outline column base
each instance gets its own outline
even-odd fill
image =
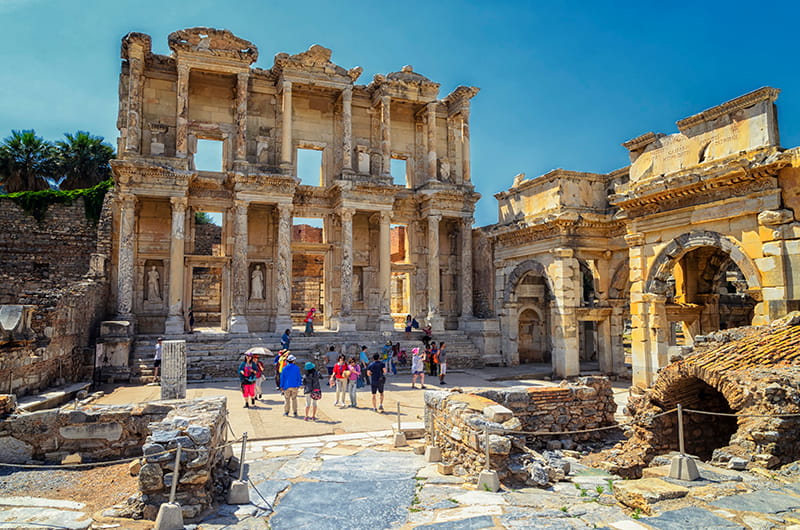
[[[445,319],[441,316],[433,316],[429,315],[426,319],[431,326],[433,332],[444,332],[444,323]]]
[[[378,331],[394,331],[394,322],[390,315],[380,315],[378,323]]]
[[[171,315],[167,317],[165,325],[165,335],[181,335],[185,333],[185,322],[183,317],[178,315]]]
[[[249,333],[247,318],[245,315],[232,315],[229,320],[228,332],[233,333]]]
[[[465,331],[473,329],[476,320],[474,316],[471,315],[459,317],[459,330]]]
[[[282,336],[284,330],[292,328],[292,320],[290,316],[277,316],[275,320],[275,332]]]
[[[331,320],[333,327],[337,332],[352,331],[356,331],[355,320],[351,317],[334,316]]]

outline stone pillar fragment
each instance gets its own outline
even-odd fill
[[[473,316],[473,274],[472,251],[472,229],[473,217],[461,218],[461,319],[460,326],[463,330],[466,326],[466,321],[471,320]]]
[[[291,242],[292,216],[292,204],[278,204],[279,217],[278,221],[277,256],[276,265],[277,273],[276,306],[276,331],[282,332],[285,328],[291,328],[292,323],[291,316],[291,271],[292,265]]]
[[[128,51],[129,74],[128,89],[127,121],[126,128],[126,141],[125,150],[130,153],[139,153],[141,149],[142,121],[142,99],[144,80],[143,74],[145,59],[144,55],[145,49],[139,44],[129,46]]]
[[[186,345],[185,340],[167,340],[162,342],[161,385],[161,399],[185,399],[187,386],[187,368]]]
[[[285,170],[291,168],[293,159],[292,109],[292,85],[291,81],[284,80],[282,86],[282,132],[281,155],[281,167]]]
[[[353,291],[353,237],[352,220],[356,210],[349,208],[342,208],[339,213],[341,221],[341,228],[342,232],[341,239],[342,247],[341,276],[341,305],[339,314],[336,318],[336,326],[338,331],[350,331],[355,330],[355,325],[352,317]]]
[[[574,257],[574,251],[569,248],[557,248],[552,251],[555,258],[551,268],[551,276],[553,284],[553,294],[555,299],[552,305],[553,350],[552,359],[554,376],[566,378],[579,375],[580,370],[579,361],[579,347],[578,324],[576,310],[578,302],[580,280],[580,270],[578,261]]]
[[[382,176],[391,176],[391,128],[390,123],[391,119],[390,112],[390,97],[386,95],[380,96],[380,126],[381,150]]]
[[[246,161],[246,138],[247,124],[248,102],[248,94],[249,72],[242,72],[237,75],[235,125],[236,125],[235,142],[235,161]]]
[[[428,216],[428,310],[427,319],[434,331],[444,331],[444,319],[440,315],[440,257],[439,224],[441,218],[441,214],[432,214]]]
[[[609,318],[609,332],[611,344],[610,345],[611,351],[610,355],[611,359],[611,365],[610,369],[612,374],[622,374],[624,370],[625,358],[623,339],[625,324],[624,319],[626,300],[611,300],[612,312]]]
[[[437,102],[432,102],[427,104],[427,137],[428,151],[427,155],[428,173],[428,180],[433,181],[437,180],[437,159],[436,144],[437,140],[436,129],[436,112]]]
[[[469,110],[466,108],[461,111],[462,161],[462,170],[463,182],[466,183],[470,182],[471,178],[470,151],[469,115]]]
[[[135,212],[135,195],[128,193],[121,193],[118,199],[120,203],[120,212],[119,227],[120,225],[117,288],[117,320],[132,322],[133,318],[132,310],[134,275]]]
[[[390,226],[391,212],[380,212],[379,253],[379,279],[380,301],[379,331],[390,331],[394,329],[394,324],[391,317],[391,255]]]
[[[630,312],[631,318],[632,380],[633,385],[642,388],[649,386],[654,377],[654,367],[653,358],[655,355],[657,365],[658,345],[650,343],[650,326],[651,316],[650,312],[653,301],[644,291],[647,271],[647,265],[644,246],[645,242],[644,234],[639,232],[626,235],[625,240],[629,247]]]
[[[186,65],[178,65],[177,70],[177,82],[176,86],[177,100],[176,139],[175,156],[178,158],[186,158],[188,153],[188,120],[189,106],[188,87],[190,68]]]
[[[187,204],[187,197],[171,197],[172,214],[170,242],[170,268],[168,308],[168,314],[165,327],[165,333],[173,335],[184,333],[183,303],[184,287],[184,264],[185,224]]]
[[[235,200],[233,229],[234,233],[234,244],[231,264],[232,270],[232,310],[229,325],[229,331],[233,333],[248,333],[248,326],[246,312],[248,293],[248,279],[249,281],[247,254],[248,240],[248,202],[243,200]]]
[[[347,86],[342,93],[343,122],[342,167],[344,171],[352,171],[353,167],[353,154],[352,131],[352,87]]]

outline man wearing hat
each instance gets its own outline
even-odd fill
[[[285,401],[284,410],[284,416],[288,416],[291,408],[295,417],[297,416],[297,398],[299,389],[302,385],[302,379],[299,367],[295,363],[296,357],[290,353],[286,360],[286,364],[281,372],[280,381],[280,386],[284,396]]]

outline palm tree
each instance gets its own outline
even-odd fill
[[[35,130],[26,130],[20,131],[12,130],[11,136],[7,137],[0,146],[0,180],[6,193],[31,190],[35,191],[48,189],[49,185],[44,177],[53,176],[55,149],[51,143],[35,135]]]
[[[109,162],[115,156],[114,149],[108,144],[103,142],[104,138],[100,136],[95,136],[85,131],[78,131],[74,134],[65,133],[66,140],[56,142],[58,154],[58,173],[64,180],[59,186],[63,189],[75,189],[91,187],[109,178],[111,174]]]

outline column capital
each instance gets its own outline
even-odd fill
[[[176,68],[179,75],[180,76],[185,76],[189,74],[191,69],[190,65],[180,63],[182,64],[178,64]]]
[[[233,200],[235,209],[239,210],[240,209],[244,209],[246,213],[246,211],[251,201],[250,200],[242,199],[238,199],[238,198]]]
[[[348,99],[352,98],[353,88],[353,87],[348,85],[342,89],[342,97],[346,99]]]
[[[281,217],[288,216],[292,214],[293,210],[293,206],[292,204],[282,203],[278,203],[277,206],[278,211]]]
[[[379,212],[380,222],[385,223],[391,223],[392,217],[393,217],[392,212],[388,211],[381,211]]]
[[[178,197],[170,197],[170,202],[173,210],[177,210],[180,209],[185,210],[188,205],[188,198],[185,196]]]
[[[441,213],[432,213],[427,216],[428,221],[431,222],[440,222],[442,218],[443,217]]]
[[[285,93],[286,92],[287,92],[291,93],[292,89],[292,81],[285,79],[283,79],[281,83],[281,91]]]
[[[462,223],[466,229],[471,229],[473,224],[474,224],[474,217],[470,216],[468,217],[462,217],[461,220]]]
[[[625,235],[624,238],[626,242],[629,246],[640,246],[644,244],[645,238],[644,233],[640,232],[630,233]]]
[[[340,208],[338,211],[339,215],[341,216],[343,220],[345,219],[349,221],[351,221],[356,212],[355,208]]]
[[[237,74],[237,82],[241,83],[249,81],[250,73],[249,71],[243,71],[238,73]]]
[[[130,192],[122,192],[117,195],[117,200],[124,206],[129,207],[133,205],[131,203],[136,203],[136,195]]]
[[[574,257],[574,250],[571,248],[555,248],[551,250],[551,253],[560,258],[570,258]]]

